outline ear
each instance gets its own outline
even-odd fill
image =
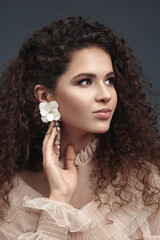
[[[48,91],[43,85],[36,85],[34,89],[34,94],[36,98],[39,103],[42,102],[46,101],[47,102],[51,102],[49,101],[53,100],[53,95],[50,93]]]

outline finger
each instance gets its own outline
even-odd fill
[[[51,130],[51,132],[48,137],[48,139],[46,143],[47,147],[49,147],[50,149],[50,146],[53,150],[54,142],[57,134],[57,130],[54,126]]]
[[[50,134],[52,129],[55,125],[55,121],[52,121],[49,125],[48,129],[46,133],[46,135]]]
[[[45,161],[43,161],[46,166],[49,164],[49,167],[51,162],[53,163],[56,163],[56,165],[59,161],[58,157],[57,159],[56,150],[54,148],[54,141],[56,136],[56,132],[57,132],[56,128],[52,128],[51,131],[51,132],[46,143],[45,147],[43,149],[43,154],[44,158],[43,160]]]
[[[73,146],[69,145],[68,147],[67,145],[65,160],[66,160],[65,165],[66,163],[66,169],[69,170],[75,169],[75,154]]]
[[[55,124],[54,120],[53,122],[51,122],[45,135],[43,142],[43,146],[45,146],[47,141],[48,141],[48,139],[52,131],[52,127],[53,128]]]
[[[52,128],[52,131],[48,138],[48,142],[47,140],[46,145],[45,151],[47,152],[47,155],[51,155],[55,154],[56,155],[56,159],[58,160],[57,153],[57,145],[55,143],[55,139],[57,134],[57,130],[56,128]]]

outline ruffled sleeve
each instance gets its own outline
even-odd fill
[[[33,209],[42,211],[39,222],[38,228],[36,233],[26,233],[20,236],[17,240],[34,240],[61,239],[67,239],[67,235],[69,229],[70,232],[82,232],[88,229],[91,225],[91,220],[81,211],[72,207],[71,205],[61,202],[50,200],[46,198],[41,198],[31,199],[27,196],[25,197],[24,198],[24,206]]]
[[[57,226],[57,225],[54,221],[49,215],[46,211],[42,211],[41,215],[40,216],[39,223],[36,232],[27,232],[21,235],[16,239],[19,240],[61,240],[66,240],[68,239],[67,237],[68,233],[68,229],[67,227],[63,227]]]
[[[33,200],[26,196],[24,199],[24,203],[25,207],[30,207],[28,208],[43,210],[47,212],[49,216],[53,219],[58,226],[63,227],[67,227],[70,231],[71,232],[82,232],[88,229],[91,224],[91,220],[81,211],[77,209],[72,207],[71,205],[61,202],[50,200],[46,198],[41,198],[33,199]]]

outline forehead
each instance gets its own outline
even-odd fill
[[[82,73],[88,73],[96,76],[100,79],[104,79],[104,78],[109,72],[113,72],[112,62],[110,57],[108,53],[103,50],[103,49],[95,47],[91,47],[93,48],[86,48],[79,50],[75,51],[71,56],[71,59],[66,70],[58,79],[57,83],[56,90],[60,89],[64,89],[73,82],[73,78],[78,75]]]
[[[91,48],[86,48],[79,50],[75,51],[71,56],[70,62],[68,65],[67,72],[69,72],[73,70],[78,72],[85,71],[95,71],[97,68],[102,69],[106,68],[105,69],[110,71],[113,70],[112,66],[112,62],[110,56],[107,52],[100,48],[96,47],[89,47]]]

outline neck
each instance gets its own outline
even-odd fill
[[[80,150],[84,148],[87,144],[93,140],[94,136],[94,134],[93,133],[89,133],[83,132],[77,129],[69,128],[67,125],[67,128],[64,128],[63,126],[63,133],[61,139],[61,144],[60,159],[65,157],[65,152],[66,148],[68,145],[72,145],[76,154],[80,152]]]

